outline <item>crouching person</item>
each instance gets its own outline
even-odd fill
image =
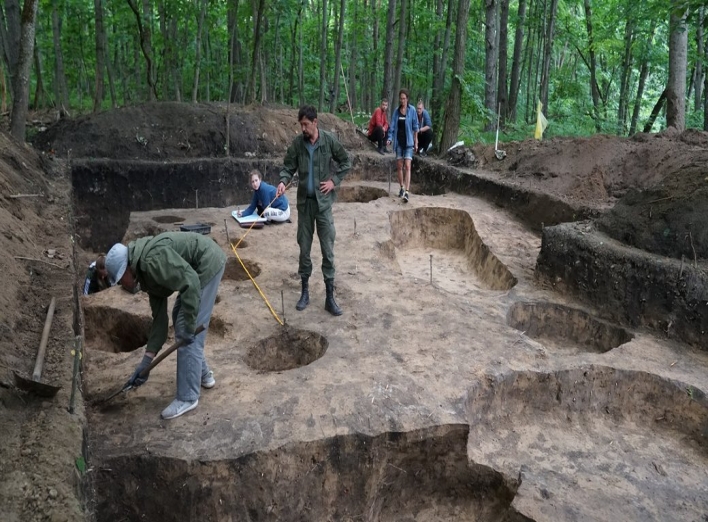
[[[175,292],[179,293],[172,310],[172,317],[176,339],[184,343],[177,351],[177,388],[175,400],[160,414],[165,419],[175,418],[197,407],[200,394],[200,387],[211,388],[215,385],[215,380],[204,356],[204,346],[208,328],[195,336],[197,325],[208,325],[216,298],[218,287],[224,272],[226,255],[211,238],[193,232],[166,232],[153,237],[144,237],[125,245],[118,243],[111,248],[106,257],[106,267],[112,284],[119,283],[130,291],[139,283],[143,291],[148,293],[153,319],[144,357],[131,378],[131,383],[138,387],[147,381],[149,374],[140,379],[139,374],[151,364],[155,356],[167,339],[169,322],[167,312],[168,297]]]

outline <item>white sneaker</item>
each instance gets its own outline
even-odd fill
[[[216,383],[214,376],[213,371],[209,371],[208,373],[202,376],[201,381],[201,386],[206,389],[210,389],[214,387]]]
[[[162,411],[161,417],[166,420],[172,419],[180,416],[196,408],[198,404],[198,399],[192,402],[186,401],[182,401],[175,399],[169,406]]]

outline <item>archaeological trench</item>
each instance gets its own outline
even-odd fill
[[[73,158],[71,168],[75,224],[84,252],[105,252],[114,242],[176,229],[185,224],[205,224],[229,257],[209,331],[206,352],[217,378],[217,387],[203,391],[197,410],[170,422],[158,416],[174,394],[175,364],[171,357],[154,370],[147,384],[101,405],[92,402],[125,381],[142,355],[151,319],[147,297],[114,288],[82,299],[81,322],[85,339],[83,391],[87,406],[85,451],[90,470],[81,484],[97,521],[335,521],[708,520],[708,358],[704,350],[708,321],[707,282],[703,266],[658,256],[623,245],[603,234],[593,224],[594,211],[433,159],[413,160],[414,196],[406,206],[398,199],[391,157],[380,157],[364,146],[352,151],[354,169],[341,188],[335,208],[338,300],[346,314],[337,319],[324,312],[317,243],[313,247],[312,304],[303,312],[294,311],[299,289],[294,222],[248,231],[238,228],[229,212],[248,201],[247,172],[259,167],[269,182],[276,182],[282,154],[253,158],[237,153],[232,159],[188,158],[179,161]],[[249,274],[269,301],[272,312],[250,279]]]

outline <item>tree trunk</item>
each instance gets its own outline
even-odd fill
[[[439,74],[435,76],[431,104],[433,127],[439,135],[442,128],[443,116],[443,93],[445,81],[448,57],[448,53],[450,45],[450,37],[452,30],[454,4],[453,0],[448,0],[445,31],[442,48],[441,60]]]
[[[118,105],[117,100],[117,95],[115,87],[114,72],[111,58],[109,49],[107,43],[107,38],[105,30],[103,36],[104,42],[104,56],[106,68],[106,71],[108,79],[109,91],[111,99],[111,106],[114,110]]]
[[[380,102],[380,92],[377,88],[380,84],[378,83],[379,79],[378,74],[380,70],[381,59],[379,45],[379,31],[380,33],[378,10],[378,0],[371,0],[371,10],[373,21],[372,33],[373,47],[373,52],[372,67],[364,73],[370,77],[369,86],[371,87],[367,90],[362,88],[362,92],[368,92],[368,104],[364,105],[369,112],[373,112],[374,108],[377,105],[376,100],[378,97]]]
[[[666,117],[667,121],[667,127],[673,127],[680,132],[685,130],[685,105],[687,54],[687,37],[686,22],[687,12],[685,8],[680,11],[672,10],[670,16],[669,59],[669,73],[666,91],[667,111]]]
[[[485,107],[489,114],[496,114],[497,110],[497,101],[496,97],[497,85],[497,68],[499,56],[498,29],[497,28],[499,23],[498,10],[499,5],[497,0],[485,0],[485,86],[484,90],[485,98]],[[492,118],[484,123],[485,132],[494,128],[494,119]]]
[[[634,40],[634,19],[628,16],[625,26],[624,43],[625,43],[620,83],[620,92],[618,109],[617,128],[617,135],[624,136],[627,125],[629,89],[629,80],[631,75],[632,63],[632,51]]]
[[[399,25],[396,63],[394,77],[394,95],[395,97],[402,87],[401,83],[404,51],[406,43],[406,16],[407,0],[401,0],[401,4],[398,25]],[[415,100],[409,100],[410,103],[415,104]],[[394,107],[397,105],[393,103],[389,106]]]
[[[694,108],[695,112],[700,112],[702,104],[703,68],[703,61],[705,58],[705,54],[703,30],[705,7],[701,6],[698,13],[698,20],[696,34],[696,76],[695,87]]]
[[[303,106],[305,102],[304,83],[304,75],[303,52],[303,30],[301,29],[299,33],[299,42],[298,65],[298,87],[299,105]],[[299,15],[299,23],[302,29],[302,21],[303,14],[301,9]]]
[[[499,125],[503,127],[506,119],[508,100],[507,67],[508,55],[507,46],[508,48],[508,26],[509,0],[501,0],[500,5],[499,32],[499,48],[497,98],[497,109],[499,112]]]
[[[28,109],[30,74],[33,55],[35,35],[35,24],[38,0],[25,0],[23,7],[21,18],[20,42],[15,81],[12,113],[10,125],[10,132],[20,143],[25,141],[26,120]]]
[[[334,94],[330,102],[330,112],[334,113],[338,104],[339,97],[340,81],[339,83],[342,66],[342,60],[341,60],[343,36],[344,30],[344,23],[346,0],[341,0],[339,13],[338,34],[336,45],[335,54],[334,86]]]
[[[558,3],[558,0],[551,0],[550,9],[548,15],[548,20],[543,42],[543,63],[541,71],[540,94],[541,102],[548,113],[548,101],[550,74],[550,65],[554,40],[554,29]]]
[[[652,19],[651,25],[642,58],[642,62],[640,67],[640,71],[636,97],[629,132],[630,136],[634,134],[637,127],[645,85],[649,70],[649,59],[648,61],[649,49],[651,48],[656,25],[656,20]]]
[[[240,87],[240,76],[233,73],[234,69],[239,67],[241,61],[240,54],[240,48],[238,26],[238,18],[239,0],[230,0],[228,6],[227,21],[229,32],[231,36],[229,50],[229,61],[231,69],[229,76],[232,83],[229,88],[230,96],[230,102],[235,102],[239,95]]]
[[[455,48],[452,67],[453,71],[452,76],[452,82],[450,90],[450,94],[447,99],[443,129],[440,146],[441,153],[443,153],[452,146],[456,140],[459,129],[460,119],[462,85],[460,79],[464,71],[465,61],[465,49],[467,22],[470,8],[470,0],[459,0],[457,19],[457,26],[455,42]]]
[[[508,112],[509,121],[516,122],[518,97],[520,85],[522,54],[522,49],[524,37],[524,29],[526,13],[526,0],[519,0],[516,31],[515,36],[510,85],[509,93]]]
[[[54,69],[54,84],[56,105],[61,116],[65,115],[69,105],[68,99],[68,95],[61,42],[61,38],[62,20],[58,12],[58,0],[53,0],[52,5],[52,18],[53,40],[54,56],[55,60]]]
[[[143,0],[142,5],[147,24],[143,24],[142,16],[134,0],[127,0],[128,3],[135,16],[138,27],[138,31],[140,40],[140,45],[146,64],[146,76],[148,88],[148,101],[154,101],[157,95],[156,90],[154,71],[154,64],[152,55],[151,32],[148,16],[150,15],[149,4],[149,0]]]
[[[320,47],[320,76],[319,74],[320,85],[318,111],[322,111],[325,103],[326,80],[327,54],[327,35],[328,21],[327,0],[322,0],[321,38]]]
[[[195,43],[194,81],[192,92],[192,103],[196,103],[198,100],[198,94],[201,65],[201,52],[203,44],[202,37],[203,24],[205,16],[208,0],[202,0],[201,5],[197,14],[197,31]],[[256,27],[258,27],[260,23],[260,8],[257,16]],[[254,47],[257,45],[258,37],[256,36]]]
[[[4,67],[2,65],[3,61],[0,61],[0,115],[4,115],[7,111],[7,87],[6,83]]]
[[[33,53],[34,57],[35,75],[36,80],[35,85],[34,101],[32,105],[34,110],[40,109],[44,103],[44,96],[45,94],[42,76],[42,66],[41,59],[35,37],[34,49]]]
[[[665,89],[661,94],[655,105],[647,122],[644,127],[643,132],[647,133],[651,132],[653,125],[665,102],[667,98],[667,90]]]
[[[101,108],[104,95],[104,88],[105,50],[104,45],[105,41],[104,32],[102,0],[94,0],[95,36],[95,45],[96,51],[94,100],[93,107],[93,113],[98,112]]]
[[[591,0],[584,0],[584,4],[586,19],[586,28],[588,36],[588,64],[590,75],[591,93],[593,104],[593,119],[595,123],[596,132],[601,132],[600,111],[600,97],[596,77],[596,59],[592,20],[592,15]]]
[[[359,9],[358,0],[353,0],[353,28],[351,31],[349,41],[349,63],[347,83],[348,83],[348,102],[352,111],[357,110],[359,106],[357,80],[357,65],[358,56],[357,51],[360,41],[360,34],[359,30],[360,26]]]
[[[5,11],[0,7],[0,44],[2,44],[3,56],[10,79],[11,89],[14,99],[15,93],[15,79],[20,50],[21,25],[21,21],[19,0],[5,0]]]
[[[392,82],[393,60],[393,45],[395,21],[395,16],[396,0],[389,0],[388,4],[386,34],[386,40],[384,56],[384,68],[383,85],[381,95],[381,99],[385,99],[389,101],[390,108],[395,106]]]

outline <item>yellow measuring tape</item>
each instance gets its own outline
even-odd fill
[[[283,326],[284,322],[278,315],[271,305],[268,299],[258,285],[250,273],[240,257],[237,251],[238,246],[253,228],[258,221],[254,221],[235,245],[229,241],[231,247],[235,255],[243,269],[266,304],[273,316],[280,325]],[[259,217],[262,217],[266,211],[274,202],[278,196],[277,196],[264,208]],[[290,186],[290,182],[285,188],[286,192]]]

